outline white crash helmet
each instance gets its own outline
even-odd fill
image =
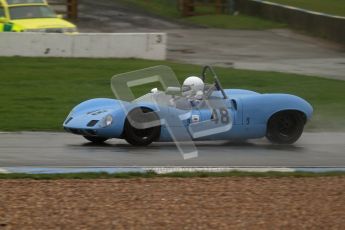
[[[187,96],[191,96],[196,95],[197,92],[203,92],[204,88],[204,83],[201,78],[194,76],[190,76],[183,82],[182,89],[182,95]]]

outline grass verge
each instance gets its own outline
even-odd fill
[[[345,16],[345,5],[344,0],[326,0],[328,1],[322,0],[268,0],[268,1],[286,5],[297,7],[305,9],[324,13],[342,16]]]
[[[26,174],[22,173],[4,174],[0,174],[0,179],[23,179],[46,180],[71,179],[114,179],[118,178],[120,179],[143,178],[195,178],[218,177],[266,177],[270,178],[293,177],[318,177],[341,176],[345,176],[345,172],[337,171],[339,172],[326,172],[322,173],[302,172],[252,172],[232,171],[227,172],[178,172],[163,174],[158,174],[154,172],[138,173],[140,172],[119,173],[115,173],[111,174],[103,172],[97,173],[77,173],[55,174]]]
[[[1,116],[0,131],[12,131],[29,130],[36,131],[61,130],[62,123],[69,112],[74,106],[85,100],[99,97],[115,98],[110,88],[110,78],[116,74],[158,65],[169,65],[175,72],[181,83],[189,75],[199,75],[201,70],[200,66],[185,64],[181,64],[165,61],[154,61],[131,59],[76,59],[54,58],[0,58],[0,112]],[[262,93],[273,92],[294,94],[308,100],[314,107],[314,118],[307,128],[312,131],[327,130],[344,130],[345,122],[343,118],[345,111],[345,81],[335,80],[292,74],[231,69],[227,68],[216,68],[216,69],[224,88],[239,88],[252,90]],[[157,85],[150,84],[135,88],[135,96],[141,96]]]
[[[181,13],[178,11],[176,3],[178,1],[170,0],[152,0],[148,1],[136,0],[121,0],[122,3],[127,5],[141,9],[151,13],[165,18],[177,20],[181,22],[189,22],[198,25],[209,27],[221,28],[226,29],[247,29],[260,30],[286,27],[286,25],[281,23],[276,22],[249,16],[245,15],[228,15],[224,14],[220,15],[215,14],[215,9],[208,7],[196,7],[196,14],[203,14],[199,16],[185,17],[181,17]]]

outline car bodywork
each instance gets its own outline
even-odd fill
[[[240,89],[223,89],[216,75],[210,67],[205,67],[203,74],[203,80],[205,80],[205,74],[208,68],[214,73],[215,83],[210,87],[214,87],[208,97],[203,99],[203,103],[196,106],[190,105],[189,101],[182,97],[184,106],[172,106],[168,103],[174,96],[167,92],[149,93],[138,99],[131,102],[114,99],[101,98],[93,99],[83,102],[75,107],[67,117],[63,125],[65,130],[72,133],[88,137],[98,137],[104,140],[112,138],[123,138],[127,140],[126,133],[126,121],[128,124],[128,114],[132,111],[138,108],[145,109],[156,114],[159,119],[159,134],[153,141],[174,141],[168,126],[161,121],[170,117],[176,117],[182,114],[184,115],[181,121],[170,125],[177,126],[184,126],[186,131],[190,133],[192,140],[243,140],[257,138],[267,137],[271,140],[276,140],[268,136],[270,129],[284,129],[283,125],[288,125],[289,119],[283,121],[281,114],[289,114],[295,127],[290,126],[290,132],[294,132],[295,137],[281,141],[273,141],[278,143],[289,144],[295,142],[299,137],[307,120],[311,118],[313,112],[313,108],[308,102],[301,98],[293,95],[285,94],[261,94],[253,91]],[[207,135],[193,135],[190,131],[189,127],[194,124],[210,121],[216,122],[216,117],[221,117],[221,110],[212,108],[211,100],[221,103],[221,109],[224,108],[226,116],[225,123],[230,124],[229,128],[215,133],[212,132]],[[295,134],[295,129],[300,129]],[[166,99],[160,101],[161,97]]]
[[[73,33],[77,32],[76,26],[73,24],[61,18],[61,16],[55,14],[55,13],[49,6],[46,0],[0,0],[0,32],[39,32],[62,33]]]

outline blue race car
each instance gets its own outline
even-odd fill
[[[205,65],[201,78],[192,76],[187,78],[181,87],[175,86],[166,86],[164,91],[154,89],[149,93],[135,100],[127,100],[121,99],[121,92],[114,92],[118,99],[112,99],[100,98],[88,100],[77,105],[69,114],[63,124],[64,129],[68,132],[79,135],[94,143],[101,143],[112,138],[124,139],[129,143],[136,146],[145,146],[155,142],[166,142],[179,140],[245,140],[265,137],[274,144],[291,144],[297,141],[303,132],[304,126],[311,117],[313,112],[312,106],[302,98],[287,94],[264,94],[242,89],[223,89],[216,74],[211,67]],[[206,74],[209,70],[213,75],[213,83],[206,84]],[[121,84],[121,80],[112,78],[112,85]],[[141,76],[137,72],[134,76]],[[118,87],[121,91],[123,87]]]

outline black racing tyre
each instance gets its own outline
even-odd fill
[[[150,113],[149,118],[150,121],[159,121],[159,118],[157,114],[150,109],[146,108],[136,108],[131,111],[127,116],[124,127],[124,139],[130,144],[136,146],[146,146],[157,140],[159,138],[161,130],[161,126],[159,125],[157,126],[144,129],[139,129],[132,126],[128,119],[129,115],[131,119],[138,123],[143,122],[142,117],[140,114],[145,113]]]
[[[277,144],[291,144],[295,142],[299,139],[302,134],[304,128],[305,122],[305,117],[302,112],[294,111],[282,111],[273,115],[268,121],[266,137],[270,142]]]
[[[93,143],[97,144],[101,144],[105,142],[107,139],[108,141],[108,138],[93,136],[83,136],[85,139]]]

